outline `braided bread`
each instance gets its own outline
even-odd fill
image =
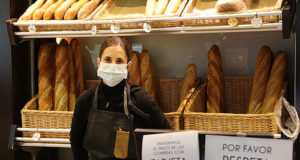
[[[129,72],[129,82],[133,84],[137,84],[140,85],[141,83],[141,79],[140,72],[139,63],[138,52],[133,51],[133,52],[130,53],[130,55],[131,59],[130,57],[132,64],[132,66]]]
[[[140,63],[141,81],[141,85],[144,90],[153,98],[156,99],[156,95],[155,84],[154,75],[153,71],[151,58],[150,55],[147,50],[143,50],[140,57]]]

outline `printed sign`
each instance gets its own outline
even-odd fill
[[[258,138],[239,137],[223,136],[218,136],[206,135],[205,148],[205,159],[210,160],[292,160],[293,150],[293,142],[290,140],[280,140],[276,139]]]
[[[142,152],[142,159],[145,160],[199,160],[200,154],[199,149],[199,145],[198,132],[196,131],[188,131],[186,132],[180,132],[166,133],[160,134],[146,135],[143,137]]]

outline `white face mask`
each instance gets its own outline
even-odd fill
[[[98,77],[102,78],[105,83],[109,86],[111,87],[115,86],[121,82],[122,80],[127,78],[128,73],[127,68],[127,64],[112,64],[100,62],[100,67],[98,67],[97,74]]]

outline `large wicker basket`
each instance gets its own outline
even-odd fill
[[[261,114],[245,114],[247,109],[251,92],[252,81],[252,77],[225,77],[225,102],[228,113],[201,113],[197,109],[206,105],[206,84],[202,84],[194,93],[187,104],[184,113],[184,128],[187,130],[215,131],[224,132],[241,132],[264,133],[270,133],[275,134],[279,133],[279,129],[276,122],[275,117],[279,115],[276,106],[273,113]],[[194,105],[194,101],[199,101],[198,105]]]

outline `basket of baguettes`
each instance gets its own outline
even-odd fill
[[[21,111],[22,121],[22,128],[35,128],[42,129],[40,128],[53,129],[70,129],[74,109],[77,97],[82,93],[84,89],[81,56],[79,41],[74,39],[69,43],[63,39],[59,45],[51,42],[41,44],[38,54],[38,94],[29,101],[26,104]],[[68,138],[70,133],[66,132],[62,133],[58,132],[41,132],[41,138],[48,138],[52,137],[59,138]],[[31,137],[34,132],[23,132],[23,137]]]
[[[189,0],[182,14],[182,17],[203,16],[208,16],[212,18],[207,18],[191,20],[184,20],[183,23],[186,26],[209,26],[228,25],[228,21],[230,17],[225,17],[215,18],[219,15],[231,14],[242,13],[255,13],[264,12],[277,11],[281,10],[282,6],[282,0]],[[275,23],[280,21],[281,16],[277,15],[260,15],[256,18],[261,18],[263,23]],[[251,24],[252,16],[250,17],[236,17],[239,23],[235,23],[231,25],[246,24]]]
[[[271,133],[275,134],[280,132],[275,119],[279,116],[279,112],[277,104],[280,98],[284,94],[286,86],[284,82],[284,77],[287,64],[287,54],[281,51],[276,54],[272,58],[272,52],[270,48],[266,46],[262,47],[258,55],[254,76],[255,77],[223,77],[221,58],[220,52],[217,46],[215,45],[208,51],[208,74],[207,81],[198,87],[191,97],[186,105],[183,115],[184,119],[184,129],[189,130],[214,131],[227,132],[241,132],[264,133]]]
[[[35,22],[36,21],[49,21],[54,22],[63,20],[92,20],[96,21],[107,20],[130,19],[136,19],[166,17],[179,17],[181,14],[188,0],[38,0],[31,5],[19,19],[18,22],[27,21]],[[49,25],[35,25],[37,31],[66,30],[91,30],[94,24],[78,24],[71,23],[62,25],[57,24]],[[162,22],[148,22],[153,27],[175,27],[181,25],[181,21],[166,21]],[[143,22],[133,22],[131,23],[121,23],[119,24],[122,29],[131,28],[143,28]],[[95,24],[98,29],[107,29],[111,27],[111,22],[106,24]],[[28,26],[19,26],[20,31],[28,31]],[[69,21],[74,22],[76,21]]]
[[[155,99],[159,106],[162,111],[169,122],[172,128],[178,130],[183,128],[183,119],[182,115],[185,107],[190,97],[196,89],[196,87],[200,85],[201,79],[196,77],[196,65],[190,64],[187,68],[186,73],[184,79],[156,79],[155,81],[154,74],[152,64],[151,56],[147,50],[143,50],[140,54],[134,51],[130,54],[132,65],[131,69],[129,73],[129,83],[136,84],[140,85],[151,97]],[[99,83],[99,80],[87,80],[86,84],[86,88],[90,88],[93,87]]]

